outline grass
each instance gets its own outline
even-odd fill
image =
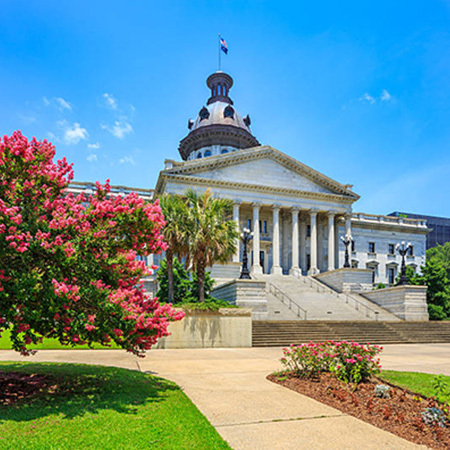
[[[0,448],[36,450],[55,449],[144,449],[148,448],[167,449],[230,449],[228,445],[182,391],[172,382],[140,372],[119,368],[72,364],[30,363],[8,363],[0,363],[0,370],[33,374],[45,374],[53,378],[51,389],[45,389],[33,398],[23,399],[11,406],[0,405]]]
[[[391,383],[409,390],[413,392],[421,394],[428,397],[435,396],[436,394],[433,386],[436,375],[416,372],[404,372],[389,370],[383,370],[381,378]],[[450,388],[450,376],[443,376],[443,378]],[[450,403],[450,393],[447,389],[448,394],[443,399]]]
[[[65,346],[59,343],[58,339],[50,338],[45,338],[42,343],[38,344],[32,344],[26,347],[33,349],[41,350],[45,349],[89,349],[90,347],[87,345]],[[11,349],[10,334],[10,330],[6,330],[1,333],[0,340],[0,350],[7,350]],[[91,348],[98,349],[115,349],[120,348],[113,342],[110,347],[105,347],[98,344],[94,344]]]

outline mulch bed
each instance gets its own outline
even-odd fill
[[[414,443],[438,449],[450,449],[450,427],[427,426],[422,420],[421,412],[426,408],[437,406],[434,400],[410,392],[398,387],[391,386],[390,392],[390,398],[379,398],[374,396],[374,389],[377,384],[389,384],[383,381],[375,380],[359,384],[356,391],[352,392],[352,386],[339,381],[329,373],[323,373],[316,380],[298,378],[292,375],[270,375],[266,377],[271,381],[314,399],[318,401],[394,434]]]
[[[44,391],[50,391],[54,381],[49,377],[38,374],[30,374],[14,372],[0,372],[0,405],[10,406],[21,400],[29,399]]]

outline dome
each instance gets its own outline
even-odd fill
[[[208,77],[207,84],[211,91],[211,96],[208,100],[206,105],[201,108],[195,120],[190,119],[188,123],[189,133],[180,143],[179,150],[181,156],[184,160],[189,159],[192,154],[200,149],[207,148],[224,148],[229,147],[234,150],[254,147],[260,145],[257,139],[251,134],[250,127],[250,118],[248,115],[244,118],[235,110],[232,99],[228,96],[229,91],[233,84],[233,79],[227,74],[223,72],[217,72]],[[208,149],[208,156],[212,154]]]

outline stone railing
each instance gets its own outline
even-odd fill
[[[377,215],[362,213],[353,213],[351,218],[363,222],[367,222],[381,224],[386,224],[407,226],[419,228],[425,228],[427,227],[425,219],[416,219],[393,216],[389,216]]]

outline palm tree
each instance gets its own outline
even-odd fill
[[[189,250],[187,265],[191,263],[193,269],[197,275],[200,302],[204,302],[205,298],[204,285],[206,267],[210,267],[217,262],[227,263],[236,250],[236,244],[238,237],[238,232],[236,222],[231,219],[232,205],[232,201],[227,199],[221,199],[213,198],[211,191],[208,189],[203,195],[199,195],[192,189],[186,192],[186,199],[189,210],[188,230]]]
[[[186,203],[180,196],[173,194],[166,194],[159,200],[166,223],[163,230],[164,241],[169,245],[166,251],[166,257],[168,277],[168,301],[173,303],[174,293],[173,268],[174,254],[180,260],[187,255],[188,247],[187,221],[188,217],[188,211]]]

